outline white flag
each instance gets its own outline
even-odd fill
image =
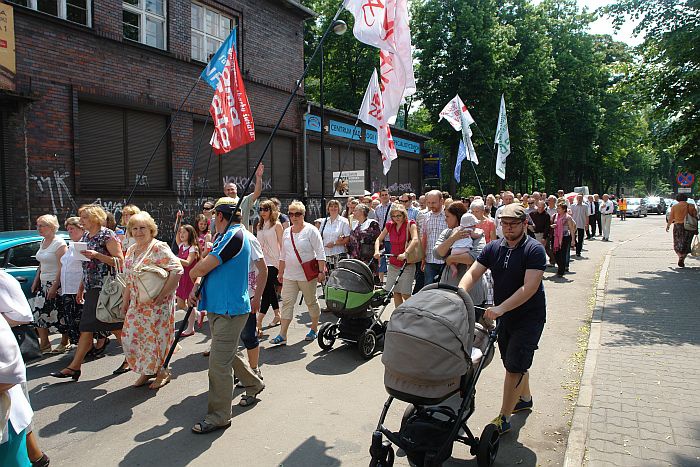
[[[506,159],[511,152],[510,147],[509,132],[508,128],[504,96],[502,94],[497,129],[494,143],[497,147],[496,174],[505,181],[505,169]]]
[[[480,164],[479,163],[472,140],[471,138],[473,134],[470,128],[470,124],[467,118],[467,113],[462,112],[460,116],[460,122],[462,134],[462,143],[466,146],[467,154],[467,159],[477,165]]]
[[[439,115],[440,116],[439,121],[446,119],[456,131],[462,130],[462,115],[464,115],[468,125],[475,123],[466,106],[461,99],[459,95],[456,95],[444,108]]]
[[[380,88],[376,69],[374,69],[370,80],[360,109],[357,117],[364,122],[376,128],[377,132],[377,146],[382,155],[383,168],[384,176],[388,173],[391,167],[392,160],[396,159],[397,155],[394,143],[389,126],[384,114],[384,104]]]
[[[394,47],[381,47],[380,58],[381,88],[385,107],[384,113],[388,122],[393,124],[396,120],[400,106],[404,98],[414,94],[416,89],[411,50],[411,41],[408,16],[407,0],[387,0],[387,8],[390,3],[395,3],[395,21],[393,25],[393,31],[390,35],[394,41]],[[371,4],[371,0],[364,0]]]
[[[344,0],[344,8],[351,12],[355,19],[353,33],[358,40],[369,45],[385,50],[396,52],[396,44],[394,36],[394,31],[396,11],[396,0]]]

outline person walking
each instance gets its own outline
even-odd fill
[[[259,207],[259,222],[257,230],[257,238],[262,248],[267,269],[267,275],[265,287],[263,293],[260,311],[256,315],[256,328],[259,339],[263,334],[262,323],[269,308],[272,307],[275,316],[268,326],[272,327],[280,325],[281,321],[280,308],[277,293],[277,287],[281,285],[278,281],[279,263],[284,229],[279,219],[279,212],[276,204],[270,200],[264,200]]]
[[[595,229],[592,229],[592,236],[602,236],[602,217],[600,209],[601,208],[602,200],[597,193],[592,196],[594,201],[596,212],[595,210],[596,223],[598,230],[597,235]]]
[[[114,334],[117,340],[121,339],[122,322],[112,323],[105,323],[98,320],[96,316],[96,310],[100,292],[107,276],[123,261],[123,254],[115,232],[103,226],[108,216],[101,206],[94,204],[80,206],[78,210],[81,224],[86,231],[80,242],[87,243],[87,249],[80,253],[89,260],[83,262],[83,277],[76,295],[76,299],[79,303],[84,302],[79,328],[80,334],[78,346],[69,365],[60,371],[51,373],[51,377],[62,378],[72,378],[75,382],[80,378],[82,365],[86,356],[89,352],[96,357],[104,354],[109,343],[109,339],[105,336],[110,332]],[[112,374],[119,374],[129,371],[126,361]],[[96,331],[100,333],[97,346],[93,346],[93,335]]]
[[[550,229],[551,219],[545,208],[545,202],[542,200],[537,201],[536,209],[528,214],[532,222],[534,238],[542,244],[546,252]]]
[[[259,198],[262,192],[262,179],[264,171],[264,164],[261,163],[255,173],[255,184],[253,193],[248,194],[241,200],[238,199],[237,192],[237,186],[234,182],[229,182],[224,185],[224,192],[225,196],[234,199],[241,209],[243,225],[250,231],[252,231],[251,218],[251,209],[254,209],[256,200]]]
[[[176,303],[177,309],[182,310],[186,309],[186,304],[194,284],[188,273],[200,258],[200,253],[199,244],[196,232],[193,226],[186,224],[180,226],[178,230],[178,258],[183,268],[183,272],[180,276],[176,292]],[[203,314],[194,308],[189,318],[187,327],[180,337],[187,337],[195,334],[195,321],[201,327],[202,324]]]
[[[60,271],[61,285],[61,305],[59,308],[59,322],[65,333],[68,335],[69,341],[72,345],[78,345],[80,336],[79,325],[81,318],[83,306],[76,298],[80,283],[82,280],[82,262],[83,256],[75,250],[75,243],[80,241],[85,232],[80,224],[80,218],[76,217],[70,217],[65,221],[64,226],[68,232],[71,241],[66,252],[61,258],[61,267]]]
[[[389,291],[399,279],[393,290],[394,305],[398,306],[410,297],[412,293],[416,264],[406,264],[403,274],[399,277],[400,272],[409,253],[418,248],[419,240],[417,228],[415,221],[409,220],[406,210],[403,205],[397,203],[392,206],[390,213],[391,220],[386,223],[384,228],[375,241],[375,247],[374,258],[378,260],[380,256],[380,246],[386,237],[390,238],[392,244],[391,248],[392,254],[389,261],[385,290]]]
[[[494,306],[487,308],[483,316],[489,319],[499,319],[498,345],[506,372],[503,389],[502,405],[499,414],[493,421],[501,435],[511,430],[510,418],[513,413],[532,409],[533,401],[529,384],[529,372],[546,320],[546,302],[542,280],[547,258],[544,248],[539,242],[527,235],[527,219],[523,206],[509,205],[501,211],[500,216],[504,239],[487,244],[475,262],[461,280],[459,286],[467,292],[475,285],[488,268],[492,271],[494,285]]]
[[[327,202],[327,209],[328,217],[319,220],[320,224],[319,230],[323,241],[327,263],[330,268],[334,267],[339,260],[347,257],[347,250],[346,246],[349,240],[350,232],[350,224],[348,220],[340,215],[341,206],[339,201],[332,199]]]
[[[576,257],[580,258],[584,241],[585,233],[588,227],[589,217],[589,206],[583,199],[583,194],[578,194],[576,198],[576,203],[572,204],[570,208],[572,217],[576,225],[576,233],[577,237],[575,241]]]
[[[389,192],[387,188],[382,188],[379,192],[379,199],[380,203],[374,210],[374,217],[379,224],[380,231],[384,229],[386,223],[389,219],[391,204]],[[378,270],[381,283],[384,279],[384,275],[387,271],[387,261],[385,256],[383,255],[379,261],[379,266]],[[391,254],[391,245],[390,238],[386,237],[384,240],[384,254]]]
[[[425,258],[422,265],[424,272],[424,284],[427,285],[434,283],[444,264],[445,261],[435,256],[433,250],[435,245],[443,231],[448,228],[445,216],[442,194],[439,190],[433,190],[426,193],[426,204],[428,208],[428,212],[425,217],[423,225],[421,229],[422,234],[423,250],[425,253]]]
[[[600,212],[599,204],[594,198],[593,196],[589,195],[588,198],[588,223],[586,231],[586,239],[589,240],[595,237],[596,225]]]
[[[626,220],[627,202],[626,198],[623,197],[625,196],[621,196],[618,200],[618,211],[620,215],[621,220],[624,221]]]
[[[412,205],[412,198],[410,193],[404,193],[399,197],[398,201],[403,205],[407,212],[408,220],[413,220],[416,224],[418,232],[419,238],[422,238],[420,229],[424,219],[424,214],[417,208]],[[421,267],[416,267],[414,278],[415,280],[413,289],[413,293],[415,293],[424,287],[424,273]]]
[[[40,340],[40,349],[42,354],[51,353],[63,353],[70,349],[71,345],[64,329],[59,329],[59,318],[61,301],[59,297],[61,270],[61,259],[67,250],[66,240],[56,234],[59,228],[58,220],[55,215],[46,214],[37,218],[36,225],[39,235],[43,237],[40,247],[35,256],[39,264],[32,286],[32,292],[34,292],[34,320]],[[60,344],[57,348],[52,350],[49,338],[49,332],[62,332],[62,339]]]
[[[162,367],[174,338],[175,314],[175,296],[179,281],[184,269],[178,257],[174,255],[167,243],[156,240],[158,228],[149,213],[143,211],[132,216],[127,226],[128,234],[136,241],[127,251],[125,259],[126,283],[123,295],[122,311],[125,317],[122,332],[122,343],[126,361],[131,369],[139,375],[133,387],[145,386],[151,378],[157,378],[150,385],[150,389],[158,389],[170,382],[170,373]],[[143,282],[142,274],[154,274],[154,269],[161,269],[165,275],[165,280],[159,288]]]
[[[569,253],[572,243],[576,241],[574,234],[576,231],[576,225],[572,218],[568,213],[566,203],[562,201],[557,204],[557,213],[552,218],[551,230],[552,232],[552,248],[558,269],[557,275],[562,278],[566,272],[569,272]]]
[[[381,231],[376,220],[368,218],[369,208],[366,204],[360,203],[355,208],[353,213],[354,221],[353,229],[350,235],[350,240],[347,246],[350,258],[358,259],[368,264],[374,275],[376,281],[377,262],[373,260],[374,244]]]
[[[692,205],[687,202],[688,198],[686,194],[680,192],[675,199],[679,202],[672,206],[666,226],[666,233],[673,224],[673,248],[678,257],[678,266],[682,268],[685,267],[684,260],[691,250],[691,246],[693,237],[698,234],[697,227],[697,222],[698,214],[696,206]],[[696,230],[687,230],[685,223],[687,215],[695,219]]]
[[[189,300],[191,306],[197,305],[197,290],[200,286],[202,278],[207,277],[206,285],[202,290],[199,308],[207,310],[211,333],[211,349],[209,357],[209,372],[208,411],[204,419],[192,426],[191,430],[198,435],[208,433],[231,426],[231,409],[233,393],[233,370],[245,387],[247,405],[254,403],[265,387],[264,383],[251,369],[238,349],[241,333],[248,320],[249,314],[258,310],[266,279],[265,274],[259,274],[255,297],[251,298],[248,292],[248,279],[250,263],[251,247],[241,224],[241,212],[233,209],[238,205],[232,198],[221,198],[215,205],[215,228],[219,234],[209,255],[197,264],[190,273],[195,285]]]
[[[610,199],[608,194],[604,194],[602,200],[600,207],[601,225],[603,241],[610,241],[610,235],[611,223],[614,211],[614,203]]]
[[[305,337],[306,342],[316,340],[320,313],[320,308],[316,291],[318,282],[325,282],[326,258],[320,233],[314,226],[304,221],[306,210],[304,204],[299,201],[294,201],[289,206],[289,215],[292,225],[284,231],[279,264],[278,281],[282,282],[282,291],[281,328],[279,334],[269,342],[275,345],[286,344],[288,330],[294,315],[294,308],[299,292],[303,295],[311,320],[311,328]],[[311,261],[317,261],[319,274],[314,278],[308,278],[303,264]]]

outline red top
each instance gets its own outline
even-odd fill
[[[407,222],[403,222],[397,231],[396,224],[392,221],[387,221],[385,227],[387,230],[389,235],[391,246],[391,254],[397,256],[405,252],[406,246],[407,234],[408,230],[407,225],[411,224],[414,225],[416,224],[414,220],[410,220]],[[399,260],[394,256],[391,256],[389,262],[393,265],[399,268],[403,266],[403,262]]]

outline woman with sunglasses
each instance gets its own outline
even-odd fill
[[[266,200],[260,203],[259,211],[259,222],[257,228],[257,236],[262,248],[268,272],[266,285],[262,296],[260,312],[256,316],[256,326],[259,339],[263,335],[262,322],[271,305],[275,316],[268,327],[273,327],[279,325],[281,321],[279,305],[276,288],[280,285],[277,278],[284,230],[279,218],[279,211],[276,204],[271,200]]]
[[[325,281],[326,259],[321,236],[318,230],[311,224],[304,222],[305,206],[299,201],[294,201],[289,205],[288,212],[292,225],[284,231],[279,263],[278,279],[282,284],[282,292],[281,327],[279,335],[269,341],[273,344],[278,345],[287,343],[287,333],[293,317],[295,302],[301,290],[312,321],[310,330],[305,337],[305,341],[314,341],[317,337],[317,332],[320,313],[320,307],[316,293],[317,283]],[[320,272],[316,278],[308,279],[302,265],[311,261],[317,261]]]
[[[375,259],[380,259],[380,245],[384,244],[384,239],[388,234],[391,244],[391,251],[392,255],[389,260],[385,290],[390,290],[395,283],[408,254],[418,247],[419,240],[417,227],[415,221],[409,219],[405,208],[397,203],[391,205],[390,212],[391,220],[386,223],[384,228],[375,242]],[[399,305],[409,298],[412,292],[416,266],[415,264],[407,264],[404,271],[393,290],[393,295],[395,306]]]

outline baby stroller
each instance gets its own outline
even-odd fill
[[[451,457],[454,443],[459,442],[469,446],[480,467],[492,466],[499,448],[499,433],[496,425],[490,424],[485,427],[480,438],[475,437],[467,425],[467,421],[474,411],[476,386],[480,373],[493,358],[497,329],[482,329],[481,349],[472,352],[475,335],[475,308],[470,297],[464,290],[444,284],[428,285],[396,309],[387,326],[382,362],[385,366],[384,384],[389,397],[384,406],[377,427],[372,436],[370,467],[388,467],[394,464],[394,451],[392,444],[402,448],[412,465],[430,467],[439,466]],[[408,403],[398,431],[392,431],[384,425],[389,408],[395,399]],[[443,403],[457,393],[460,400],[458,411]]]
[[[325,284],[324,295],[327,307],[339,319],[337,323],[324,323],[319,329],[317,340],[319,345],[323,350],[331,350],[337,338],[352,343],[356,343],[361,356],[365,359],[370,359],[383,341],[386,330],[387,322],[380,319],[391,300],[393,290],[406,267],[405,261],[396,280],[389,291],[382,289],[375,290],[373,273],[368,265],[357,259],[345,259],[338,262]]]

